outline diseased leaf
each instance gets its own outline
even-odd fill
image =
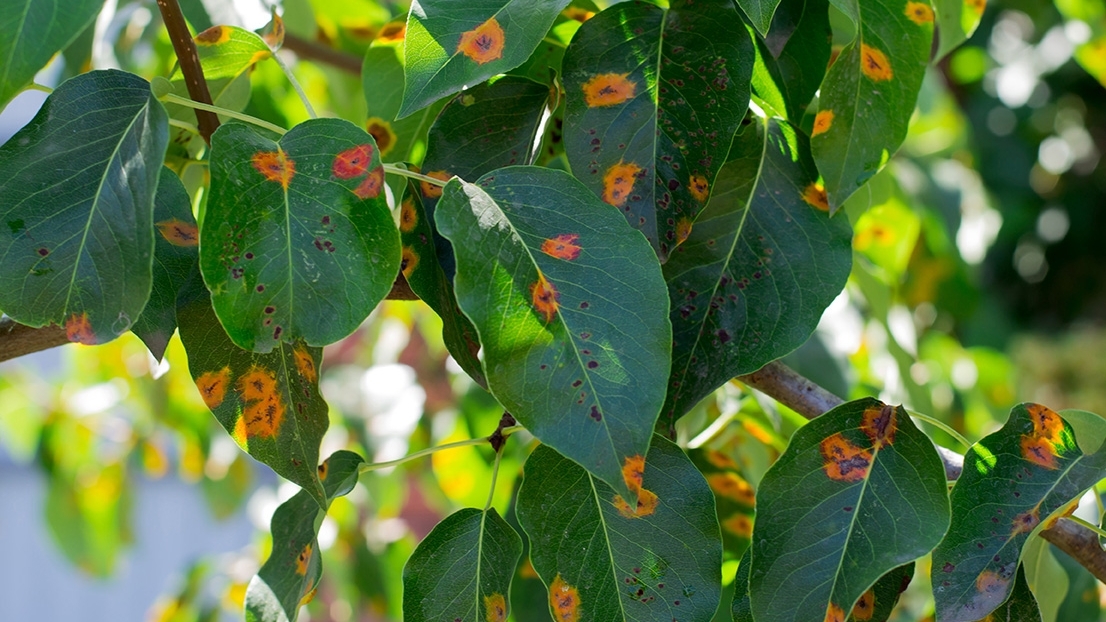
[[[742,474],[739,464],[725,453],[714,449],[699,448],[689,451],[689,457],[704,476],[715,497],[716,514],[720,525],[725,555],[729,558],[740,558],[749,547],[755,518],[755,489]]]
[[[9,0],[0,11],[0,108],[33,79],[34,75],[48,63],[55,53],[65,48],[81,34],[84,29],[92,23],[103,5],[103,0]]]
[[[757,40],[757,64],[753,73],[753,89],[761,98],[771,101],[796,127],[800,124],[807,108],[822,82],[831,56],[832,32],[829,21],[827,0],[782,0],[773,20],[771,30],[763,42]]]
[[[1010,593],[1023,546],[1039,525],[1106,475],[1106,451],[1086,455],[1077,443],[1071,426],[1056,413],[1038,404],[1026,403],[1014,407],[1006,424],[998,431],[980,440],[966,453],[963,472],[951,493],[953,513],[949,533],[933,553],[933,586],[937,614],[943,621],[976,620],[988,615],[1006,600]]]
[[[736,375],[750,373],[799,347],[812,334],[823,312],[845,285],[851,266],[851,228],[843,217],[830,218],[808,151],[806,138],[785,122],[750,116],[749,123],[735,139],[729,162],[722,169],[711,201],[691,231],[686,242],[675,251],[663,269],[669,288],[673,334],[673,364],[661,425],[670,426],[701,399]]]
[[[489,173],[473,184],[454,179],[447,184],[434,216],[440,232],[453,244],[458,263],[454,284],[459,305],[478,330],[489,387],[500,403],[536,436],[628,496],[621,472],[626,459],[644,456],[663,397],[671,337],[663,282],[655,256],[618,214],[567,173],[536,167],[509,167]]]
[[[145,80],[120,70],[88,72],[65,82],[51,94],[33,120],[0,148],[0,263],[0,308],[17,322],[36,327],[52,324],[65,325],[69,340],[89,344],[104,343],[129,330],[145,306],[151,290],[154,241],[152,217],[155,195],[168,141],[168,117]]]
[[[577,176],[603,200],[623,211],[628,221],[650,241],[663,263],[684,238],[712,192],[715,177],[726,158],[731,139],[747,109],[754,49],[731,0],[673,1],[670,11],[645,2],[618,3],[583,23],[569,47],[563,61],[566,98],[564,141],[568,159]]]
[[[1012,592],[1005,603],[997,609],[987,618],[988,622],[1040,622],[1042,618],[1040,609],[1036,600],[1027,583],[1024,568],[1019,565]],[[1057,618],[1061,620],[1093,619],[1095,618]]]
[[[236,123],[223,124],[212,137],[211,188],[201,231],[200,264],[217,313],[232,340],[241,347],[265,353],[281,343],[301,339],[314,346],[328,345],[352,333],[389,291],[401,264],[399,237],[383,195],[384,173],[373,137],[348,122],[336,119],[318,119],[299,124],[276,142],[251,127]]]
[[[533,566],[549,589],[549,603],[555,620],[700,621],[711,621],[720,599],[721,544],[712,496],[704,479],[678,446],[655,434],[646,462],[628,460],[625,471],[639,499],[635,510],[616,491],[546,445],[539,446],[528,458],[516,512],[530,539]]]
[[[777,6],[781,4],[781,0],[735,0],[736,4],[740,7],[761,36],[767,36],[773,20],[773,16],[777,10]]]
[[[867,398],[840,405],[797,430],[785,452],[766,474],[757,492],[758,516],[753,538],[750,589],[752,611],[757,622],[842,620],[877,581],[888,572],[927,553],[940,542],[948,526],[949,508],[942,463],[931,441],[915,427],[904,409]]]
[[[431,125],[446,102],[442,100],[412,115],[397,120],[404,89],[403,43],[401,39],[398,43],[382,45],[375,44],[367,50],[362,67],[362,85],[366,100],[368,117],[366,128],[376,141],[380,149],[382,159],[387,162],[409,162],[416,165],[421,163],[426,153],[426,136]]]
[[[259,61],[269,58],[272,54],[270,47],[260,36],[246,29],[225,25],[217,25],[203,31],[196,35],[194,39],[206,81],[238,77]],[[174,74],[174,79],[184,79],[179,67]]]
[[[939,46],[933,61],[937,62],[972,36],[979,25],[987,4],[987,0],[933,0],[933,8],[936,13],[936,20],[939,37]],[[1057,3],[1058,8],[1065,3]]]
[[[505,621],[508,614],[511,579],[522,552],[521,538],[494,509],[464,508],[445,518],[420,543],[406,563],[403,573],[404,596],[403,601],[404,620],[435,622],[442,620]]]
[[[406,85],[399,117],[404,117],[450,94],[521,65],[531,54],[545,35],[560,11],[568,5],[569,0],[471,0],[464,2],[453,0],[413,0],[408,19],[405,50],[405,67]]]
[[[915,569],[914,561],[894,569],[883,576],[857,600],[847,618],[847,622],[886,622],[889,618],[902,593],[908,586],[913,577]]]

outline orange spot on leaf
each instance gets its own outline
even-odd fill
[[[293,354],[298,372],[305,380],[311,383],[317,382],[317,369],[313,358],[303,345],[298,345],[293,350]]]
[[[224,43],[230,40],[231,30],[222,26],[214,26],[201,32],[195,36],[194,41],[201,46],[210,46]]]
[[[245,417],[239,416],[235,423],[235,427],[232,433],[232,436],[239,445],[244,448],[248,448],[248,435]]]
[[[384,185],[384,171],[383,166],[378,166],[370,172],[365,178],[353,191],[355,195],[362,199],[368,199],[375,198],[380,195]]]
[[[502,58],[505,36],[503,29],[495,18],[492,17],[472,30],[462,33],[456,52],[463,54],[478,64],[482,64]]]
[[[209,371],[202,374],[196,380],[196,385],[200,393],[203,400],[209,409],[214,410],[224,401],[226,390],[230,380],[230,370],[229,366],[217,371]]]
[[[288,158],[283,151],[279,150],[274,152],[256,152],[251,160],[252,165],[269,181],[280,183],[284,189],[287,189],[295,173],[294,161]]]
[[[639,454],[638,455],[630,456],[624,458],[624,465],[622,469],[622,474],[625,482],[629,490],[634,491],[640,490],[642,486],[645,466],[645,460],[643,456]]]
[[[841,607],[833,603],[830,603],[827,608],[824,619],[824,622],[845,622],[845,613]]]
[[[420,186],[424,196],[430,198],[437,198],[442,196],[443,187],[425,181],[421,181]],[[426,173],[426,176],[443,181],[448,181],[452,176],[452,174],[443,170],[438,171],[433,171]]]
[[[400,211],[399,226],[402,233],[411,233],[415,228],[418,222],[418,214],[414,204],[414,199],[409,198],[402,202]]]
[[[613,497],[613,503],[621,516],[627,518],[639,518],[653,514],[658,506],[659,500],[656,494],[644,488],[637,489],[638,497],[636,508],[631,508],[630,506],[621,495],[617,494]]]
[[[824,460],[823,468],[830,478],[839,481],[854,482],[862,480],[867,476],[871,463],[872,457],[870,452],[855,445],[848,440],[839,432],[821,441],[820,450]]]
[[[831,128],[833,120],[835,116],[833,110],[822,110],[817,113],[814,121],[811,135],[812,137],[817,136],[826,132]]]
[[[893,78],[893,74],[889,60],[885,54],[880,50],[871,46],[861,43],[861,70],[871,81],[888,81]]]
[[[337,154],[332,165],[333,175],[339,179],[352,179],[365,174],[372,160],[373,150],[372,145],[364,144],[349,148]]]
[[[735,513],[735,514],[721,522],[722,527],[731,533],[739,537],[747,539],[751,537],[753,530],[753,521],[751,517],[742,513]]]
[[[579,622],[581,609],[581,602],[577,589],[564,581],[558,572],[550,586],[550,603],[554,613],[554,617],[557,622]]]
[[[582,248],[575,243],[579,236],[576,234],[562,234],[553,238],[545,240],[542,245],[541,250],[546,254],[555,258],[571,261],[577,258]]]
[[[308,568],[308,563],[311,557],[312,551],[312,544],[307,544],[300,552],[296,561],[296,568],[295,570],[297,574],[302,576],[306,575]]]
[[[397,141],[397,137],[390,123],[379,117],[371,117],[366,122],[366,130],[374,139],[382,157],[391,151]]]
[[[883,404],[867,408],[864,412],[862,418],[861,429],[871,440],[876,450],[894,443],[897,426],[897,412],[894,406]]]
[[[1030,434],[1022,435],[1020,446],[1023,458],[1028,461],[1050,470],[1054,470],[1058,468],[1057,459],[1057,449],[1056,445],[1047,439],[1035,436]]]
[[[851,613],[851,617],[856,620],[865,621],[870,620],[874,614],[876,597],[873,589],[869,589],[860,597],[854,606]]]
[[[934,14],[932,9],[927,3],[923,2],[910,1],[906,3],[905,14],[910,20],[919,25],[923,25],[934,21]]]
[[[714,466],[721,469],[730,469],[735,470],[739,469],[739,466],[733,458],[727,454],[716,450],[707,450],[704,455],[708,462]]]
[[[682,244],[690,235],[693,226],[691,220],[686,218],[681,218],[677,223],[675,228],[676,242],[677,245]]]
[[[419,262],[419,255],[409,246],[403,246],[401,253],[401,271],[406,278],[409,278],[410,276],[417,267]]]
[[[538,279],[530,286],[531,299],[534,307],[543,317],[546,323],[551,322],[559,307],[559,294],[554,285],[551,283],[539,272]]]
[[[985,570],[977,578],[975,583],[977,591],[981,593],[992,593],[1005,592],[1006,588],[1009,583],[1009,579],[1003,577],[993,571]]]
[[[595,15],[595,13],[582,8],[570,6],[561,13],[567,18],[583,23]]]
[[[587,107],[603,107],[621,104],[634,97],[636,89],[636,83],[628,78],[628,74],[605,73],[593,76],[582,86]]]
[[[98,342],[93,329],[87,312],[73,313],[67,320],[65,324],[65,329],[67,338],[70,342],[81,343],[87,345],[94,345]]]
[[[328,467],[329,460],[326,460],[317,467],[319,481],[325,481],[328,474],[329,465]]]
[[[755,492],[748,482],[735,473],[731,472],[709,474],[706,478],[710,487],[716,494],[750,507],[755,506]]]
[[[1040,523],[1039,506],[1017,515],[1012,522],[1012,528],[1011,535],[1017,535],[1031,532]]]
[[[247,436],[252,437],[276,437],[282,424],[285,411],[283,399],[278,390],[278,381],[269,370],[259,367],[253,367],[245,374],[239,378],[236,387],[245,405],[242,416],[245,421]]]
[[[1058,414],[1044,406],[1037,404],[1027,404],[1026,408],[1033,425],[1033,431],[1023,435],[1020,443],[1023,457],[1027,460],[1045,468],[1052,470],[1058,468],[1056,460],[1061,453],[1064,445],[1064,422]]]
[[[705,203],[709,196],[709,183],[705,176],[694,174],[689,178],[689,190],[692,196],[700,203]],[[690,222],[689,229],[690,231]]]
[[[604,175],[602,199],[609,204],[620,207],[625,204],[633,188],[637,174],[642,170],[637,164],[620,162],[611,166]]]
[[[157,228],[164,239],[175,246],[188,247],[193,247],[198,245],[198,228],[193,224],[187,223],[173,217],[172,219],[156,223]]]
[[[485,618],[486,622],[505,622],[507,611],[506,601],[503,595],[498,593],[494,593],[489,596],[484,596],[483,600],[485,609]]]
[[[987,4],[987,0],[965,0],[964,4],[976,14],[981,16],[983,14]]]
[[[822,185],[816,182],[811,182],[804,190],[802,196],[803,201],[815,208],[821,211],[829,211],[828,197]]]
[[[299,604],[301,607],[308,604],[313,600],[317,593],[318,587],[313,587],[306,592],[301,599]]]
[[[376,38],[376,41],[389,42],[394,42],[403,41],[405,37],[406,25],[406,21],[397,21],[385,25],[380,31]]]
[[[1046,407],[1039,404],[1032,403],[1025,406],[1033,423],[1034,431],[1034,435],[1048,440],[1055,443],[1061,442],[1064,429],[1064,423],[1061,417],[1057,413]]]

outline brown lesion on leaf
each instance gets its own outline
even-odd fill
[[[297,557],[295,571],[297,575],[305,576],[308,569],[308,564],[312,554],[312,544],[307,544],[299,553]]]
[[[755,491],[749,483],[734,472],[722,472],[720,473],[712,473],[706,476],[708,484],[715,494],[732,500],[746,506],[755,507]]]
[[[370,117],[366,122],[366,131],[374,138],[381,156],[387,155],[395,145],[397,141],[397,136],[389,122],[379,117]]]
[[[638,497],[636,508],[632,508],[619,493],[614,496],[612,501],[620,515],[627,519],[640,518],[651,515],[655,512],[660,500],[655,493],[646,489],[642,488],[637,491]]]
[[[502,58],[505,39],[504,31],[494,16],[472,30],[462,33],[455,53],[463,54],[478,64],[484,64]]]
[[[874,616],[876,595],[873,589],[869,589],[863,594],[860,597],[854,606],[851,613],[851,618],[855,620],[864,621],[870,620]]]
[[[844,610],[838,605],[832,602],[828,604],[824,618],[824,622],[845,622],[846,618]]]
[[[854,482],[863,480],[868,474],[873,459],[870,451],[857,446],[848,440],[839,432],[823,440],[820,445],[821,454],[824,460],[823,468],[829,478],[837,481]]]
[[[544,240],[541,248],[542,252],[552,257],[568,261],[574,260],[580,255],[581,247],[575,243],[578,239],[578,234],[560,234],[555,237]]]
[[[688,189],[693,198],[700,203],[706,203],[709,196],[709,182],[705,176],[698,174],[692,174],[689,179]]]
[[[636,83],[628,78],[629,74],[604,73],[596,75],[589,79],[582,87],[585,98],[585,102],[588,107],[607,107],[621,104],[633,98],[636,91]]]
[[[323,462],[317,467],[318,477],[320,481],[325,481],[328,474],[329,466],[329,459]]]
[[[155,223],[162,237],[172,245],[184,247],[193,247],[198,246],[199,239],[198,229],[196,225],[182,221],[176,218]]]
[[[409,197],[401,203],[400,211],[399,224],[400,231],[404,233],[411,233],[417,225],[418,221],[418,213],[415,207],[413,198]]]
[[[603,187],[602,198],[606,203],[618,207],[623,206],[629,197],[635,183],[636,177],[642,170],[639,166],[633,163],[620,162],[608,168],[603,178]]]
[[[984,570],[977,578],[975,582],[976,589],[979,593],[984,594],[1004,593],[1010,582],[1010,578],[1005,578],[996,572],[989,570]]]
[[[429,198],[438,198],[442,196],[443,188],[435,184],[425,181],[420,181],[420,186],[423,196]],[[443,181],[448,181],[453,175],[447,171],[443,170],[427,172],[426,176]]]
[[[401,271],[405,278],[409,278],[419,264],[419,257],[418,255],[411,246],[403,246],[401,253]]]
[[[923,25],[934,21],[934,12],[927,2],[908,1],[904,13],[911,21],[919,25]]]
[[[297,370],[301,377],[313,384],[317,381],[318,377],[317,370],[314,359],[302,343],[296,345],[293,349],[293,355]]]
[[[483,598],[485,613],[485,622],[505,622],[507,614],[507,607],[505,599],[503,595],[499,593],[494,593]]]
[[[1049,408],[1039,404],[1027,404],[1026,408],[1034,429],[1029,433],[1022,435],[1020,443],[1021,453],[1024,459],[1047,469],[1054,470],[1058,468],[1057,458],[1061,455],[1066,444],[1064,423],[1061,417]]]
[[[890,81],[893,77],[893,73],[890,62],[885,53],[877,48],[862,43],[860,59],[861,71],[871,80],[876,82],[885,81]]]
[[[828,197],[821,183],[816,182],[812,182],[805,187],[801,196],[804,202],[821,211],[829,211]]]
[[[71,342],[87,345],[96,345],[98,341],[93,329],[90,319],[87,312],[81,312],[79,313],[73,312],[65,322],[65,330],[67,339]]]
[[[335,156],[332,166],[332,174],[339,179],[352,179],[365,174],[372,160],[374,149],[371,144],[362,144],[344,150]]]
[[[691,220],[687,218],[681,218],[676,224],[675,231],[676,241],[676,245],[680,245],[688,239],[692,230],[693,224]]]
[[[866,409],[862,416],[861,429],[873,443],[873,447],[877,450],[894,443],[897,426],[897,409],[893,406],[881,403]]]
[[[382,166],[378,166],[369,172],[362,182],[353,190],[354,194],[362,199],[370,199],[375,198],[380,195],[384,185],[384,170]]]
[[[738,470],[740,467],[736,461],[729,455],[717,450],[705,450],[704,456],[708,462],[717,468],[722,469]]]
[[[1039,505],[1027,511],[1019,514],[1013,519],[1012,523],[1011,536],[1015,536],[1021,534],[1027,534],[1033,531],[1040,522]]]
[[[251,159],[252,166],[269,181],[279,183],[286,191],[295,173],[295,163],[281,149],[272,152],[260,151],[254,154]]]
[[[395,21],[385,25],[376,36],[375,41],[382,42],[397,42],[405,40],[406,28],[406,21]]]
[[[248,437],[261,437],[272,438],[278,435],[285,412],[285,405],[279,390],[278,381],[271,371],[256,365],[238,379],[236,388],[245,405],[241,418],[245,421],[246,433]]]
[[[554,619],[558,622],[579,622],[581,614],[581,601],[577,588],[564,581],[558,572],[551,584],[549,592],[550,604],[554,615]]]
[[[194,37],[195,43],[200,46],[211,46],[229,42],[231,35],[231,28],[217,25],[207,29],[201,32]]]
[[[811,135],[812,138],[828,131],[832,126],[835,115],[832,110],[821,110],[816,114]]]
[[[535,309],[543,318],[546,324],[551,322],[559,308],[559,293],[554,285],[545,278],[539,271],[537,280],[530,287],[531,301]]]
[[[741,538],[747,539],[751,538],[754,522],[751,516],[739,512],[722,521],[721,526],[727,531]]]
[[[198,377],[195,382],[198,389],[205,404],[209,409],[213,410],[223,403],[225,397],[227,388],[230,382],[231,369],[226,366],[219,370],[205,372]]]
[[[1032,421],[1034,429],[1033,434],[1057,443],[1062,441],[1064,429],[1064,424],[1063,420],[1057,413],[1042,405],[1034,403],[1026,404],[1026,409]]]
[[[1058,468],[1057,457],[1057,449],[1055,444],[1046,439],[1027,434],[1022,436],[1020,444],[1021,452],[1024,459],[1037,465],[1050,470],[1054,470]]]

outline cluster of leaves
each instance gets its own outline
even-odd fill
[[[731,606],[735,620],[884,620],[927,554],[938,620],[971,620],[1037,610],[1018,568],[1024,545],[1106,473],[1106,423],[1092,415],[1021,404],[1003,428],[972,446],[950,498],[941,457],[903,409],[867,399],[850,402],[801,427],[757,485],[727,456],[705,449],[687,453],[673,442],[677,421],[732,377],[752,372],[802,346],[851,273],[853,229],[838,209],[880,170],[903,141],[927,67],[965,40],[979,23],[983,3],[942,0],[820,0],[623,2],[601,9],[587,2],[414,0],[404,20],[385,26],[365,52],[363,83],[368,114],[362,126],[344,119],[308,119],[288,129],[245,115],[252,67],[275,56],[285,26],[278,18],[261,34],[217,24],[194,38],[224,122],[207,143],[195,133],[180,71],[150,83],[133,73],[114,70],[80,73],[54,90],[37,116],[0,150],[0,310],[26,326],[62,325],[71,341],[99,345],[133,330],[159,359],[177,329],[203,402],[242,449],[303,489],[274,513],[272,552],[245,595],[248,620],[292,620],[314,595],[322,570],[317,536],[323,516],[369,466],[354,452],[318,455],[330,418],[318,384],[323,347],[349,336],[390,292],[398,274],[442,318],[444,341],[458,364],[542,444],[530,453],[512,517],[488,505],[460,510],[439,523],[411,555],[404,573],[404,616],[410,620],[506,620],[524,548],[556,620],[711,620],[722,598],[722,559],[740,559]],[[94,18],[102,3],[25,0],[23,20],[0,19],[1,104]],[[841,18],[848,41],[835,50],[830,15]]]

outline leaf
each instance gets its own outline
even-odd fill
[[[624,460],[644,456],[663,397],[671,337],[661,271],[647,244],[612,210],[566,172],[534,167],[508,167],[484,176],[474,185],[455,178],[448,183],[434,216],[440,232],[453,244],[458,263],[454,284],[459,305],[476,327],[484,350],[484,366],[491,393],[533,434],[627,495],[622,473]]]
[[[675,1],[669,11],[647,3],[616,4],[583,23],[566,52],[563,65],[566,100],[564,140],[568,160],[579,178],[606,202],[623,210],[628,221],[652,243],[663,263],[685,235],[711,193],[715,179],[748,104],[754,50],[735,9],[730,0]]]
[[[298,125],[276,142],[249,126],[236,123],[222,125],[212,137],[211,188],[201,234],[200,263],[217,315],[236,345],[264,353],[280,343],[302,338],[308,345],[323,346],[349,335],[388,293],[400,266],[399,236],[383,196],[384,173],[373,138],[347,121],[317,118]]]
[[[752,550],[750,546],[741,557],[734,582],[735,589],[731,607],[731,614],[734,622],[754,622],[748,590]]]
[[[887,622],[901,595],[905,591],[913,577],[915,569],[914,561],[893,569],[883,576],[868,590],[861,597],[855,604],[848,617],[848,622]]]
[[[973,35],[979,25],[987,4],[987,0],[933,0],[933,8],[936,13],[936,21],[939,34],[939,46],[933,62],[939,61]],[[1057,3],[1058,7],[1066,3]]]
[[[403,619],[408,621],[477,620],[505,621],[509,612],[508,597],[514,571],[522,552],[522,539],[494,509],[463,508],[442,520],[415,549],[403,569]]]
[[[266,42],[258,35],[248,30],[234,26],[224,25],[216,25],[197,34],[194,39],[206,81],[237,77],[260,61],[270,57],[273,53]],[[184,78],[179,66],[173,76],[174,80]]]
[[[944,621],[977,620],[995,610],[1011,592],[1015,571],[1026,541],[1042,522],[1076,498],[1106,474],[1106,451],[1086,455],[1078,445],[1071,426],[1056,413],[1038,404],[1026,403],[1014,407],[1006,424],[998,431],[980,440],[966,453],[963,472],[951,493],[953,513],[949,533],[933,554],[933,586],[938,616]]]
[[[103,0],[11,0],[0,13],[0,108],[33,79],[34,75],[48,63],[55,53],[67,47],[93,21],[103,5]]]
[[[774,15],[781,0],[735,0],[760,35],[767,37]]]
[[[298,485],[311,494],[320,507],[327,504],[316,472],[320,443],[329,423],[328,407],[319,391],[318,372],[322,356],[321,348],[310,347],[301,342],[292,343],[280,342],[271,352],[263,354],[243,350],[232,343],[217,319],[206,296],[189,303],[178,311],[180,336],[188,355],[189,371],[206,405],[241,448],[258,460],[270,466],[276,473]]]
[[[171,170],[162,167],[155,200],[153,219],[156,232],[155,239],[152,288],[149,300],[131,330],[139,336],[156,359],[161,360],[177,325],[176,314],[179,294],[194,280],[199,282],[198,254],[199,232],[191,210],[191,201],[181,181]],[[194,285],[202,288],[202,281]]]
[[[550,590],[550,604],[556,620],[695,621],[711,621],[720,599],[721,546],[712,495],[705,481],[679,447],[655,434],[647,462],[635,465],[639,495],[636,512],[613,489],[546,445],[539,446],[528,459],[518,503],[518,517],[530,539],[533,566]]]
[[[844,287],[852,260],[850,224],[842,217],[830,218],[807,149],[806,138],[785,122],[749,116],[750,122],[735,139],[730,160],[722,169],[712,199],[684,242],[664,267],[672,308],[670,317],[673,327],[673,364],[665,406],[662,411],[662,426],[671,424],[704,397],[736,375],[750,373],[799,347],[812,334],[823,312]]]
[[[1024,568],[1019,566],[1010,598],[987,618],[988,622],[1041,622],[1041,613],[1036,600],[1027,583]],[[1074,620],[1083,618],[1060,618]]]
[[[822,82],[831,56],[832,31],[830,26],[827,0],[782,0],[772,22],[772,28],[764,41],[757,41],[757,65],[754,69],[753,89],[761,98],[770,99],[774,93],[782,102],[786,117],[798,125]]]
[[[933,33],[933,12],[926,0],[910,0],[905,3],[889,0],[832,0],[835,6],[857,23],[857,39],[841,51],[822,83],[818,109],[811,134],[811,146],[815,162],[823,177],[830,207],[834,211],[885,164],[904,139],[929,58]]]
[[[405,49],[405,67],[406,85],[399,117],[405,117],[441,98],[521,65],[537,47],[557,16],[568,4],[570,0],[475,0],[464,2],[453,0],[413,0],[408,20]]]
[[[69,340],[89,344],[104,343],[127,331],[142,311],[151,291],[154,241],[152,217],[156,188],[168,140],[168,121],[164,110],[151,93],[149,83],[132,74],[114,70],[88,72],[63,83],[51,94],[33,120],[0,148],[0,295],[0,308],[17,322],[35,327],[53,323],[65,326]]]
[[[932,442],[916,428],[904,409],[866,398],[841,405],[801,427],[793,436],[786,451],[764,476],[758,491],[758,517],[754,533],[750,587],[752,609],[756,622],[842,620],[862,596],[886,573],[929,552],[945,535],[949,514],[944,469]]]
[[[416,165],[422,162],[427,149],[426,136],[429,128],[446,102],[442,100],[413,115],[397,120],[405,84],[401,42],[398,47],[394,45],[375,45],[367,50],[362,67],[362,84],[367,104],[367,130],[375,139],[380,149],[382,159],[387,162],[406,161]]]
[[[739,464],[724,452],[713,449],[699,448],[689,451],[689,456],[705,478],[715,496],[716,515],[720,524],[724,552],[728,558],[740,558],[749,546],[755,518],[755,489],[743,475]],[[742,458],[745,460],[747,452],[742,452]]]
[[[318,530],[326,511],[312,495],[302,490],[276,509],[271,522],[272,551],[265,563],[248,585],[245,606],[246,620],[253,622],[295,621],[301,605],[313,599],[322,571],[321,556],[317,539]],[[335,498],[348,494],[356,484],[360,466],[364,461],[361,456],[353,452],[343,450],[335,453],[317,468],[325,490],[326,508]]]

